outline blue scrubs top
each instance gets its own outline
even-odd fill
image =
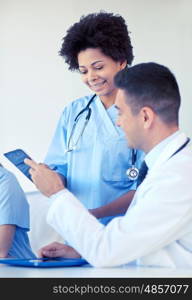
[[[11,248],[10,248],[7,256],[17,258],[36,258],[32,251],[30,245],[28,236],[27,231],[29,231],[29,205],[25,197],[25,195],[18,182],[15,176],[7,170],[0,165],[0,225],[15,225],[16,228]]]
[[[87,104],[93,95],[91,95],[78,99],[67,106],[64,110],[57,126],[56,131],[44,162],[52,168],[55,167],[57,172],[65,176],[67,181],[67,187],[88,209],[95,208],[105,205],[126,193],[130,190],[136,189],[136,182],[129,180],[126,174],[126,170],[131,166],[131,151],[128,147],[124,132],[115,124],[117,117],[117,110],[114,105],[106,110],[98,96],[96,96],[90,106],[92,113],[89,121],[77,145],[76,149],[70,152],[66,153],[68,142],[74,122],[76,116]],[[73,140],[76,141],[83,127],[87,111],[80,117],[74,132]],[[143,153],[138,150],[136,166],[139,168],[143,159]],[[105,225],[111,218],[105,217],[101,220]]]

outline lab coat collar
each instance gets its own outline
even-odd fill
[[[162,151],[160,155],[157,158],[155,162],[151,168],[150,170],[153,170],[157,168],[170,158],[187,140],[187,137],[185,133],[181,132],[180,134],[176,135],[174,139],[169,142]],[[147,159],[147,156],[146,157]]]
[[[179,135],[181,132],[182,131],[178,130],[176,132],[170,135],[159,143],[149,151],[145,157],[145,161],[149,169],[151,169],[153,165],[156,161],[159,156],[160,156],[162,152],[165,148],[171,141],[175,139],[175,137]]]

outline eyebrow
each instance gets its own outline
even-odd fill
[[[98,63],[102,62],[103,64],[103,61],[101,60],[100,60],[93,62],[91,65],[93,66]],[[81,67],[86,67],[84,66],[79,65],[79,69]]]

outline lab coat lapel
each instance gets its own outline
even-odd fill
[[[151,170],[155,169],[157,168],[171,157],[186,141],[187,140],[187,136],[183,133],[181,132],[174,140],[167,144],[161,154],[157,159],[153,166],[152,166]]]
[[[159,174],[159,167],[165,162],[170,159],[171,156],[186,142],[187,138],[187,136],[183,133],[181,132],[176,138],[169,143],[167,145],[159,156],[156,161],[153,165],[149,170],[147,174],[147,175],[142,183],[138,188],[136,195],[133,200],[130,207],[135,205],[137,203],[138,199],[142,199],[144,194],[145,194],[146,188],[150,187],[149,186],[149,181],[154,183],[154,173],[158,172]]]
[[[98,110],[94,117],[98,118],[97,123],[97,124],[101,124],[104,128],[104,130],[108,135],[109,136],[114,136],[119,137],[120,135],[120,134],[117,127],[115,125],[108,114],[108,113],[104,106],[99,98],[100,97],[97,97],[95,102],[96,104],[96,109]]]

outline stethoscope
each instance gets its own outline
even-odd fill
[[[88,103],[77,115],[74,120],[74,123],[71,132],[65,152],[66,153],[70,152],[76,149],[78,143],[83,134],[89,120],[92,112],[90,106],[96,96],[96,94],[94,94],[91,98]],[[135,180],[138,178],[139,172],[139,171],[135,166],[136,161],[137,157],[137,151],[133,149],[131,151],[131,168],[128,169],[126,173],[129,179],[131,180]],[[75,129],[77,125],[79,118],[85,111],[87,111],[87,115],[86,115],[84,124],[82,129],[76,141],[77,142],[73,142],[73,138]]]
[[[66,148],[65,153],[71,152],[71,151],[75,150],[79,141],[83,134],[89,120],[91,116],[92,111],[91,110],[90,106],[96,96],[96,94],[94,94],[91,98],[88,103],[77,115],[74,120],[74,122],[68,142],[67,146],[67,150]],[[81,130],[79,135],[76,141],[77,142],[73,142],[73,138],[75,129],[77,125],[79,118],[85,111],[87,111],[87,115],[86,115],[84,124],[82,130]]]
[[[190,141],[190,138],[187,138],[186,142],[180,147],[178,148],[180,149],[178,149],[172,154],[170,158],[172,157],[179,152],[184,148],[185,148]]]
[[[139,173],[138,167],[137,169],[135,165],[137,158],[137,150],[133,149],[131,149],[131,166],[126,172],[127,175],[130,180],[137,180]]]

